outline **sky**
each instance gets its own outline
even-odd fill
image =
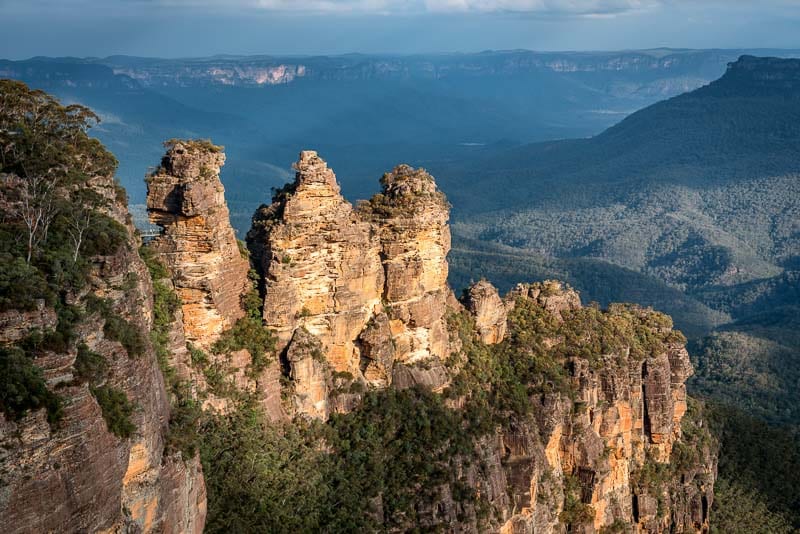
[[[38,55],[96,57],[118,54],[164,57],[192,57],[225,54],[307,55],[312,54],[470,52],[492,49],[571,50],[615,50],[665,47],[688,48],[800,48],[800,0],[305,0],[0,0],[0,59],[23,59]]]

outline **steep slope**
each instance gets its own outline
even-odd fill
[[[542,207],[555,202],[560,207],[581,208],[606,204],[625,196],[628,188],[667,184],[699,187],[727,183],[734,179],[775,176],[798,172],[796,140],[800,134],[797,125],[800,89],[799,60],[744,56],[730,64],[724,76],[708,85],[642,109],[600,134],[588,139],[558,141],[517,147],[468,164],[456,170],[469,173],[465,178],[448,173],[441,181],[446,190],[453,182],[453,198],[460,211],[479,212],[525,207]],[[559,198],[565,192],[571,193],[568,198]]]
[[[450,278],[459,286],[482,275],[501,282],[522,280],[533,271],[539,276],[566,276],[582,289],[590,279],[589,295],[602,302],[631,299],[669,310],[693,339],[690,348],[697,373],[689,382],[690,391],[723,404],[721,459],[724,496],[716,513],[730,527],[743,519],[728,504],[738,498],[755,503],[754,508],[776,519],[776,531],[788,530],[785,517],[797,527],[797,509],[772,489],[772,476],[760,469],[742,486],[739,472],[765,421],[784,428],[769,428],[769,433],[781,435],[786,457],[795,457],[800,447],[795,431],[800,420],[796,387],[800,341],[797,336],[800,197],[798,186],[800,91],[800,61],[746,56],[731,64],[723,77],[705,87],[646,108],[594,138],[519,147],[451,172],[440,168],[443,186],[467,209],[454,211],[454,258]],[[746,448],[727,428],[746,428],[751,434]],[[796,482],[790,477],[774,484],[782,488],[793,488]]]
[[[488,241],[570,261],[581,259],[601,260],[637,272],[685,293],[689,297],[747,324],[749,314],[788,304],[768,287],[783,285],[800,252],[797,228],[800,212],[798,184],[800,95],[800,60],[743,56],[718,80],[702,88],[646,108],[594,138],[522,147],[455,172],[445,171],[444,189],[451,187],[462,210],[455,212],[454,235],[459,239]],[[730,306],[738,297],[765,301],[757,306]],[[642,286],[632,276],[627,285]],[[778,299],[767,305],[768,293]],[[654,301],[659,307],[668,305],[665,301]],[[678,323],[687,322],[678,314]]]
[[[554,256],[595,258],[637,270],[688,292],[709,286],[728,286],[779,275],[784,262],[791,261],[800,249],[797,239],[798,199],[800,91],[800,60],[743,57],[731,65],[725,76],[703,88],[648,107],[594,138],[523,147],[457,170],[444,171],[443,189],[451,189],[457,206],[455,231],[459,236],[497,242]]]
[[[84,133],[95,117],[83,107],[64,108],[48,96],[15,82],[1,81],[0,86],[0,143],[3,147],[2,186],[2,306],[0,313],[0,409],[0,444],[2,448],[0,510],[4,530],[10,532],[89,531],[202,532],[205,518],[205,487],[197,456],[182,456],[170,441],[171,404],[148,333],[153,323],[153,290],[147,268],[137,253],[138,243],[127,209],[125,193],[113,179],[116,160],[98,143]],[[26,248],[21,236],[30,236]]]

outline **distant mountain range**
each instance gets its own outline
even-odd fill
[[[597,134],[634,111],[662,99],[697,88],[722,75],[728,63],[745,53],[800,57],[800,51],[696,50],[657,49],[615,52],[571,52],[493,51],[480,53],[401,56],[358,55],[303,57],[260,56],[165,59],[114,56],[106,58],[34,58],[23,61],[0,61],[0,77],[16,78],[55,94],[66,101],[87,104],[100,113],[104,120],[94,133],[121,158],[119,175],[136,205],[144,200],[142,176],[147,166],[157,164],[163,139],[174,137],[212,137],[216,142],[230,147],[223,175],[236,226],[246,229],[254,207],[285,181],[288,165],[302,148],[317,148],[337,170],[345,193],[353,199],[371,195],[375,178],[401,161],[433,168],[494,152],[495,148],[553,139],[583,137]]]

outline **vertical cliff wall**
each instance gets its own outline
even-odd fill
[[[586,531],[598,531],[616,524],[631,525],[636,532],[706,532],[716,470],[712,447],[694,435],[684,438],[681,425],[687,409],[685,381],[693,371],[681,336],[671,330],[669,318],[654,311],[620,305],[603,312],[581,306],[578,294],[556,282],[519,286],[506,297],[504,307],[513,317],[517,306],[528,308],[523,312],[516,310],[516,319],[533,316],[544,322],[541,341],[551,355],[563,354],[572,394],[544,394],[536,411],[536,424],[519,424],[517,432],[501,432],[502,446],[513,469],[507,474],[512,483],[517,512],[503,526],[504,533],[551,531],[570,518]],[[469,298],[489,292],[484,282],[479,289],[473,286]],[[478,306],[476,317],[486,316],[485,310]],[[563,497],[553,494],[553,481]],[[579,326],[590,321],[591,329]]]
[[[45,334],[71,327],[75,342],[64,348],[45,348],[38,351],[33,363],[41,369],[48,387],[62,399],[63,417],[59,423],[50,427],[45,409],[33,411],[18,421],[0,414],[0,486],[0,515],[5,533],[72,532],[202,532],[205,518],[205,487],[198,458],[185,458],[165,446],[171,407],[156,357],[147,338],[153,319],[153,297],[149,274],[137,252],[138,244],[124,198],[119,196],[111,176],[94,178],[88,186],[98,195],[93,206],[119,224],[125,240],[114,252],[90,257],[88,283],[80,293],[64,296],[74,315],[57,312],[43,303],[37,318],[11,311],[2,314],[0,338],[5,343],[20,337],[14,331],[36,336],[37,327]],[[129,417],[134,428],[128,438],[113,434],[93,389],[121,392],[133,407]],[[88,381],[84,375],[86,354],[96,354],[106,362],[102,375]]]
[[[168,144],[168,149],[156,171],[147,178],[148,191],[147,207],[151,222],[161,227],[164,231],[150,244],[170,270],[176,291],[182,303],[184,333],[187,341],[207,349],[226,328],[230,328],[244,313],[240,300],[250,287],[247,279],[248,261],[242,256],[229,220],[229,214],[218,173],[226,158],[219,147],[199,141],[177,141]]]
[[[147,206],[151,222],[160,226],[164,231],[146,246],[166,266],[168,278],[159,282],[174,290],[180,303],[170,328],[169,359],[177,374],[188,383],[195,398],[201,398],[204,408],[224,412],[232,406],[233,392],[256,393],[266,412],[275,420],[284,417],[280,399],[280,366],[276,363],[269,365],[254,364],[254,355],[243,346],[216,351],[215,344],[224,333],[230,333],[240,319],[246,316],[244,297],[255,290],[248,276],[249,266],[248,253],[240,247],[229,219],[229,213],[219,175],[226,157],[220,148],[207,141],[185,140],[169,142],[160,166],[146,178],[148,187]]]

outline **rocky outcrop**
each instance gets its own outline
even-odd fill
[[[149,244],[157,252],[170,271],[175,288],[182,304],[184,333],[187,341],[203,348],[208,348],[225,329],[233,325],[244,313],[241,304],[242,296],[251,288],[247,276],[249,266],[239,247],[229,220],[229,214],[219,176],[225,157],[220,148],[203,141],[174,141],[167,144],[168,149],[158,169],[147,178],[148,189],[147,206],[151,222],[161,227],[164,231]]]
[[[162,375],[150,343],[144,341],[134,354],[104,328],[104,313],[85,309],[74,327],[75,344],[67,351],[45,351],[37,355],[34,363],[40,368],[49,388],[57,392],[63,403],[63,419],[51,428],[44,409],[31,412],[18,421],[0,414],[0,480],[0,515],[5,533],[70,532],[202,532],[205,519],[205,489],[199,458],[184,458],[166,448],[170,407]],[[111,176],[94,178],[89,185],[109,204],[100,210],[126,228],[126,240],[113,254],[91,257],[89,282],[83,293],[67,296],[68,303],[84,309],[86,296],[105,299],[108,310],[145,340],[153,321],[153,295],[148,271],[137,253],[138,243],[123,199],[117,195]],[[129,418],[136,428],[130,438],[121,438],[110,432],[90,384],[76,376],[77,343],[106,360],[107,366],[100,385],[112,387],[123,393],[135,408]],[[5,313],[0,338],[8,342],[18,338],[19,317],[30,319],[29,327],[52,328],[56,315],[53,309],[39,309],[21,314]]]
[[[504,298],[507,309],[513,309],[517,298],[524,298],[535,302],[552,314],[553,318],[560,322],[563,321],[563,312],[580,308],[581,304],[578,293],[564,286],[561,282],[554,280],[548,280],[540,283],[530,284],[519,284]]]
[[[433,177],[423,170],[400,165],[381,179],[382,191],[369,201],[360,205],[360,212],[374,224],[380,237],[382,261],[385,273],[385,283],[382,296],[392,332],[396,361],[408,364],[434,357],[444,359],[448,354],[448,338],[445,317],[449,289],[447,285],[448,267],[446,257],[450,249],[451,239],[448,223],[449,206],[443,194],[436,187]]]
[[[358,217],[351,204],[343,198],[333,173],[315,152],[303,151],[296,165],[296,181],[279,192],[271,206],[261,206],[254,218],[254,227],[248,235],[248,244],[253,252],[255,261],[264,275],[265,296],[263,314],[265,324],[276,332],[279,352],[285,349],[297,329],[302,327],[317,338],[324,348],[325,358],[333,369],[358,375],[360,358],[355,342],[370,318],[380,309],[384,278],[380,260],[380,244],[372,226]]]
[[[479,338],[483,343],[490,344],[498,343],[504,339],[507,326],[507,311],[505,305],[499,296],[497,289],[488,281],[482,280],[469,287],[466,296],[466,307],[475,319],[475,323]]]
[[[329,383],[330,379],[321,344],[317,338],[311,334],[304,328],[300,327],[295,331],[287,352],[287,359],[289,363],[296,408],[299,413],[326,420],[329,414],[328,397],[330,387]]]
[[[402,165],[382,178],[383,192],[356,209],[342,197],[334,174],[314,151],[303,151],[295,165],[296,180],[278,192],[271,205],[259,208],[248,236],[248,245],[264,280],[264,322],[278,337],[278,350],[293,354],[291,342],[301,328],[316,339],[330,372],[349,375],[353,380],[384,388],[392,382],[397,364],[413,364],[422,360],[443,359],[448,355],[448,336],[444,319],[448,294],[446,256],[450,246],[447,203],[428,173]],[[442,386],[443,374],[402,374],[413,382],[434,380],[436,386]],[[308,393],[318,404],[325,396],[320,390]],[[330,381],[312,380],[319,387]],[[326,410],[311,409],[318,416]]]
[[[637,532],[708,532],[708,509],[713,498],[715,462],[708,444],[688,443],[682,437],[681,424],[687,409],[685,383],[692,370],[682,339],[671,332],[671,324],[666,316],[634,307],[612,307],[607,313],[610,322],[647,332],[661,340],[643,352],[631,345],[620,346],[592,361],[582,355],[568,356],[564,361],[574,393],[573,401],[556,394],[542,397],[532,439],[520,440],[518,434],[504,435],[505,448],[516,459],[515,470],[529,461],[532,466],[522,471],[531,473],[513,493],[521,511],[509,518],[503,528],[504,532],[515,533],[557,530],[558,519],[564,522],[564,499],[552,493],[553,479],[562,491],[574,491],[581,504],[590,505],[583,532],[595,532],[616,522],[633,526]],[[555,351],[563,343],[574,323],[584,319],[577,293],[553,281],[540,284],[518,286],[506,299],[517,303],[524,299],[541,307],[560,324],[552,343]],[[690,461],[679,459],[688,449],[693,449]],[[682,447],[677,456],[673,452],[676,446]]]
[[[46,330],[55,328],[57,324],[57,317],[53,308],[46,306],[44,301],[39,301],[34,310],[22,310],[12,309],[0,312],[0,344],[10,344],[21,340],[33,329]]]

